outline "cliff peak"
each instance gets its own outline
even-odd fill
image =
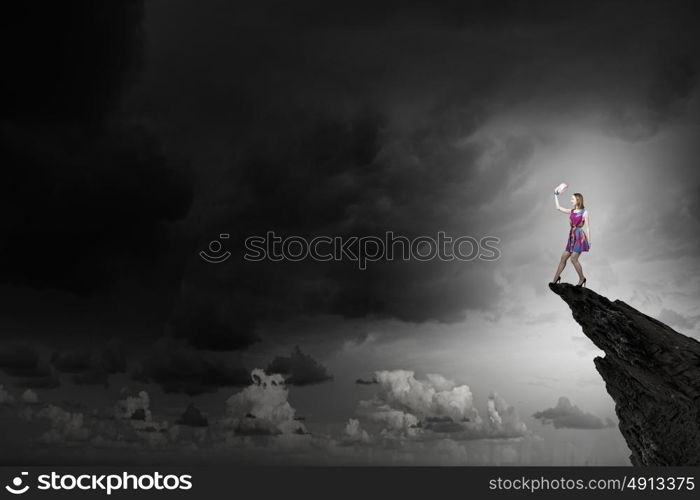
[[[615,409],[620,422],[619,427],[632,453],[630,460],[634,466],[667,466],[700,465],[700,342],[676,331],[667,325],[637,310],[620,300],[612,301],[589,289],[568,284],[549,284],[550,288],[570,306],[574,320],[581,325],[583,332],[606,356],[594,358],[596,368],[603,378],[608,392],[616,403]]]

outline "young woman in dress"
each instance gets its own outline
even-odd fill
[[[563,252],[552,283],[558,283],[561,279],[560,275],[570,257],[574,267],[579,277],[579,281],[576,286],[585,286],[587,280],[583,273],[582,267],[579,261],[580,253],[589,251],[591,245],[589,217],[588,212],[585,208],[582,193],[574,193],[570,198],[572,209],[567,209],[560,206],[558,197],[559,192],[555,190],[554,197],[555,205],[556,209],[569,215],[570,222],[570,226],[567,244]]]

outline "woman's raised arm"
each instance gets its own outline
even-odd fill
[[[560,206],[557,193],[554,194],[555,209],[567,214],[571,213],[570,212],[570,210],[562,207]]]

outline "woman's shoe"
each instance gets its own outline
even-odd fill
[[[588,279],[584,277],[583,281],[575,286],[580,287],[582,287],[583,286],[584,288],[587,280]]]
[[[560,282],[561,278],[562,277],[558,277],[556,281],[550,282],[550,284],[556,284]]]

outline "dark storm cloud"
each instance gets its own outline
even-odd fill
[[[157,256],[162,253],[170,238],[165,224],[184,215],[189,203],[188,187],[151,141],[143,139],[138,131],[109,132],[98,138],[86,137],[79,131],[65,138],[66,130],[58,130],[49,137],[37,137],[32,133],[14,127],[1,138],[10,142],[5,149],[5,164],[9,169],[3,184],[2,208],[5,213],[14,213],[13,218],[4,225],[6,237],[1,248],[3,280],[13,284],[26,284],[37,288],[50,287],[85,293],[108,286],[124,273],[130,274],[137,270],[147,273]],[[62,144],[59,151],[46,151],[47,145],[56,141]],[[49,247],[38,242],[52,242]]]
[[[197,212],[196,229],[203,246],[224,229],[234,234],[230,242],[235,258],[216,269],[217,276],[206,284],[195,266],[187,279],[196,283],[188,287],[207,297],[220,287],[236,290],[253,318],[290,314],[327,312],[356,317],[375,315],[417,321],[432,319],[455,322],[469,307],[489,307],[499,292],[489,268],[475,265],[468,271],[451,263],[381,262],[361,273],[354,262],[277,264],[241,262],[242,238],[272,230],[286,235],[383,235],[388,229],[411,238],[422,234],[434,237],[439,229],[459,237],[471,229],[477,238],[485,235],[475,215],[460,218],[461,212],[473,209],[499,191],[498,181],[527,161],[533,150],[529,141],[513,137],[502,144],[456,143],[474,133],[481,118],[472,96],[453,95],[457,82],[444,89],[444,77],[448,66],[463,81],[466,69],[452,65],[465,45],[451,35],[428,34],[425,42],[402,31],[395,40],[385,40],[382,32],[368,31],[366,39],[341,31],[339,35],[321,30],[298,33],[293,14],[283,8],[270,21],[276,28],[244,23],[239,15],[256,17],[256,12],[236,12],[236,30],[210,47],[202,46],[210,38],[197,39],[187,52],[208,51],[208,68],[216,67],[224,88],[206,89],[207,79],[188,80],[189,75],[182,75],[189,90],[204,88],[183,104],[198,103],[187,120],[212,125],[204,114],[210,107],[209,98],[218,92],[217,116],[228,116],[239,158],[221,178],[202,177],[209,189]],[[399,102],[419,89],[423,77],[437,87],[419,98],[414,109],[406,108],[405,126],[387,104],[395,88]],[[184,299],[173,315],[200,317],[202,308],[194,297],[190,306]],[[469,54],[482,63],[480,71],[489,74],[503,72],[487,55]],[[470,92],[481,92],[487,78],[474,74],[468,87]],[[194,14],[213,23],[211,34],[220,28],[206,8]],[[467,285],[475,281],[482,283],[479,293]],[[259,50],[265,52],[265,60],[250,57]],[[233,14],[224,9],[216,17],[224,19]],[[307,22],[323,24],[324,15]],[[177,92],[178,82],[165,92]],[[415,61],[406,55],[415,50]],[[237,63],[217,64],[218,59]],[[391,8],[387,20],[397,13]],[[200,338],[194,332],[183,336]],[[238,336],[245,341],[247,331]]]
[[[378,381],[373,376],[371,379],[367,379],[359,378],[356,379],[355,384],[363,385],[367,385],[378,384]]]
[[[282,236],[380,235],[389,230],[411,237],[443,230],[452,235],[486,236],[504,225],[503,217],[484,208],[525,182],[538,140],[525,134],[486,138],[478,134],[491,117],[511,106],[527,103],[552,116],[570,115],[574,121],[591,113],[603,116],[593,125],[606,127],[614,136],[636,140],[650,136],[682,107],[695,88],[695,54],[681,55],[672,38],[690,32],[691,4],[593,2],[584,6],[553,2],[450,2],[389,4],[369,9],[343,2],[331,9],[263,3],[241,8],[204,4],[192,9],[183,4],[153,10],[151,66],[139,91],[143,104],[183,126],[168,139],[185,152],[207,148],[197,175],[205,193],[193,207],[190,229],[203,248],[222,231],[233,233],[226,245],[234,257],[212,271],[193,264],[185,277],[189,295],[180,302],[172,317],[200,317],[212,311],[198,297],[234,293],[246,326],[263,317],[325,313],[353,316],[393,317],[409,321],[459,321],[469,309],[490,309],[502,294],[491,267],[483,263],[375,262],[362,272],[352,262],[243,263],[243,238],[273,230]],[[177,335],[209,345],[246,346],[252,335],[247,327],[234,329],[210,342],[185,325]],[[186,39],[174,35],[180,30],[197,34]]]
[[[195,350],[180,341],[163,338],[158,341],[140,363],[140,367],[133,372],[132,376],[135,380],[143,382],[153,381],[161,386],[165,392],[193,395],[216,391],[219,387],[244,386],[250,384],[250,372],[237,360],[214,355],[214,354]]]
[[[77,373],[72,376],[73,382],[78,385],[101,385],[108,389],[109,385],[109,373],[97,367],[92,367],[87,370]]]
[[[79,385],[108,385],[109,375],[126,371],[127,367],[126,355],[122,341],[116,338],[112,338],[103,349],[62,349],[53,353],[51,357],[51,364],[60,372],[72,374],[73,382]]]
[[[187,340],[194,348],[221,351],[244,349],[260,340],[254,329],[253,320],[249,311],[237,301],[230,301],[225,290],[220,290],[218,294],[211,293],[201,294],[186,292],[180,298],[168,323],[169,331],[173,337]]]
[[[533,414],[534,418],[539,419],[544,423],[552,423],[555,428],[597,429],[613,426],[615,425],[608,417],[604,422],[601,418],[589,413],[585,412],[575,405],[571,404],[568,398],[564,397],[560,397],[556,407],[540,411]]]
[[[690,97],[697,84],[697,67],[692,55],[686,48],[682,48],[680,53],[671,52],[661,54],[661,60],[649,91],[649,106],[660,119],[666,119],[677,105],[681,104]]]
[[[208,426],[208,421],[206,417],[201,413],[201,411],[192,404],[190,403],[180,418],[176,420],[176,424],[184,425],[192,427],[204,427]]]
[[[38,373],[33,376],[21,378],[16,381],[16,386],[39,389],[53,389],[60,386],[60,380],[57,374],[46,367],[46,369],[42,370],[41,374]]]
[[[3,118],[22,120],[60,121],[67,119],[82,122],[100,121],[116,104],[123,88],[135,75],[135,64],[139,60],[142,41],[141,19],[143,14],[143,1],[129,0],[115,4],[80,0],[69,4],[48,4],[39,9],[34,5],[18,2],[8,5],[4,12],[5,21],[1,35],[6,76],[1,83],[3,106]]]
[[[14,344],[0,347],[0,369],[12,377],[16,377],[15,384],[22,387],[39,388],[54,388],[59,386],[60,382],[57,376],[46,361],[42,360],[35,349],[27,345]]]
[[[697,86],[698,57],[692,54],[687,47],[676,45],[672,46],[663,45],[655,50],[656,55],[653,62],[645,92],[638,107],[631,110],[629,105],[617,106],[613,104],[608,123],[608,132],[628,141],[637,141],[649,139],[658,133],[660,127],[675,116],[681,114]]]
[[[503,292],[491,266],[482,262],[377,262],[360,272],[355,262],[250,263],[242,261],[243,238],[275,229],[280,235],[381,235],[388,230],[410,237],[437,234],[504,237],[522,209],[509,195],[527,182],[539,140],[526,132],[485,133],[490,118],[519,105],[530,105],[544,115],[569,117],[574,122],[589,113],[602,115],[601,122],[615,136],[638,141],[651,136],[683,108],[695,92],[697,56],[693,49],[693,3],[527,2],[468,2],[396,3],[367,7],[343,1],[330,7],[264,2],[244,6],[222,2],[124,2],[114,5],[51,6],[46,12],[19,5],[5,16],[13,21],[3,35],[7,63],[0,134],[7,171],[0,208],[6,213],[0,250],[2,280],[13,284],[90,294],[124,280],[134,289],[123,300],[137,300],[139,289],[153,287],[180,294],[167,325],[169,335],[201,350],[237,351],[257,343],[256,320],[296,315],[336,314],[348,317],[387,317],[410,321],[460,321],[468,310],[494,308]],[[226,245],[234,256],[218,267],[201,262],[195,253],[224,231],[232,234]],[[145,371],[178,391],[184,387],[168,362],[160,360]],[[105,381],[110,370],[75,371],[77,382]],[[203,382],[187,389],[209,388],[218,371],[196,363]],[[191,156],[197,168],[185,174]],[[492,210],[498,199],[507,212]],[[225,370],[222,379],[236,378]]]
[[[51,362],[58,371],[69,373],[77,373],[88,370],[91,364],[91,352],[88,350],[62,350],[60,351],[54,352],[51,358]]]
[[[285,376],[285,383],[289,385],[294,385],[301,386],[321,383],[333,379],[326,368],[311,356],[302,352],[298,345],[297,345],[289,356],[277,356],[268,365],[265,371],[271,374],[278,373]]]
[[[458,134],[457,130],[473,130],[472,123],[463,124],[457,116],[454,123],[435,131],[432,124],[414,132],[412,139],[383,137],[382,121],[365,115],[348,120],[319,118],[310,131],[295,131],[292,122],[286,138],[277,138],[275,147],[255,148],[222,185],[240,186],[240,190],[225,194],[221,212],[212,214],[215,227],[231,228],[232,237],[226,248],[234,252],[233,258],[217,267],[199,262],[191,267],[187,277],[187,291],[174,312],[175,335],[188,338],[190,342],[204,348],[243,347],[253,339],[248,320],[298,314],[333,313],[355,318],[370,315],[414,321],[433,319],[452,322],[461,319],[467,308],[488,308],[499,292],[487,263],[402,260],[371,262],[366,270],[359,270],[357,261],[245,262],[242,255],[244,237],[275,231],[280,237],[299,236],[309,239],[318,235],[351,237],[361,235],[384,238],[386,231],[411,239],[424,235],[436,239],[439,229],[451,237],[468,236],[480,238],[489,234],[475,216],[458,217],[469,206],[473,206],[497,192],[499,178],[522,167],[533,151],[530,141],[512,138],[492,147],[478,143],[456,145],[444,143],[444,134]],[[215,303],[223,296],[228,300],[235,293],[236,299],[231,306],[242,312],[237,329],[219,327]],[[491,168],[478,174],[479,161],[488,161]],[[471,180],[479,177],[487,185],[477,190]],[[203,329],[186,320],[178,321],[182,318],[197,318]],[[468,284],[480,281],[479,292]],[[219,332],[230,336],[225,343]]]
[[[94,2],[48,5],[39,9],[27,4],[15,4],[4,13],[7,22],[2,31],[4,69],[0,137],[4,170],[0,208],[5,214],[0,255],[2,280],[11,284],[63,289],[83,294],[107,287],[117,280],[136,273],[147,274],[172,239],[167,224],[187,214],[192,192],[180,166],[167,159],[157,138],[146,128],[118,110],[122,92],[133,82],[138,70],[142,44],[142,1],[112,3]]]
[[[125,347],[122,340],[118,338],[113,338],[108,341],[106,346],[98,356],[96,365],[109,374],[126,372],[127,362]]]
[[[12,345],[0,347],[0,367],[8,374],[14,376],[24,376],[39,371],[40,361],[37,352],[31,347],[24,345]]]

